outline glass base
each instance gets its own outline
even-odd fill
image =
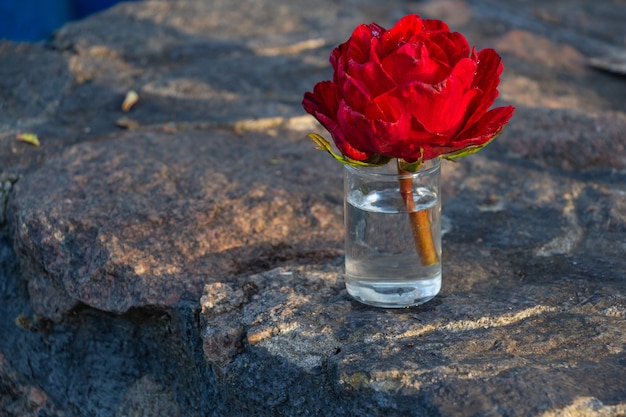
[[[346,287],[349,294],[358,301],[364,304],[384,308],[405,308],[417,306],[425,303],[435,297],[439,292],[441,288],[441,274],[433,278],[424,280],[402,281],[395,282],[385,281],[367,280],[351,279],[346,276]]]

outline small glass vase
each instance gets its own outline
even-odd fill
[[[345,259],[345,280],[348,293],[357,300],[365,304],[387,308],[402,308],[423,304],[437,295],[441,287],[441,242],[440,159],[435,159],[424,162],[416,172],[400,171],[392,161],[381,167],[362,167],[345,166],[344,185]]]

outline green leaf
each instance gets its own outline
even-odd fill
[[[413,173],[419,170],[423,162],[423,148],[420,148],[420,156],[418,160],[414,162],[408,162],[403,159],[399,158],[398,158],[397,162],[399,170],[406,172],[411,172]]]
[[[36,134],[32,133],[20,133],[16,135],[16,139],[21,141],[32,145],[37,147],[41,145]]]
[[[385,165],[392,159],[381,155],[376,155],[365,161],[358,161],[337,153],[333,152],[331,145],[324,137],[314,133],[311,133],[307,136],[318,145],[315,149],[326,151],[337,160],[342,163],[348,165],[358,167],[373,167]]]

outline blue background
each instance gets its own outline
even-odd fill
[[[67,21],[80,19],[93,13],[108,8],[121,0],[0,0],[0,39],[8,39],[16,41],[37,41],[47,39],[53,31],[59,28]]]

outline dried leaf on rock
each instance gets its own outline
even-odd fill
[[[125,112],[129,111],[132,107],[133,106],[138,102],[139,98],[138,94],[135,91],[132,90],[128,91],[122,104],[122,110]]]
[[[36,134],[30,133],[21,133],[17,135],[16,134],[16,139],[23,142],[30,144],[34,146],[40,146],[40,143]]]
[[[119,118],[116,122],[116,126],[126,129],[131,130],[135,130],[140,128],[141,124],[135,120],[129,118],[124,116],[124,117]]]

